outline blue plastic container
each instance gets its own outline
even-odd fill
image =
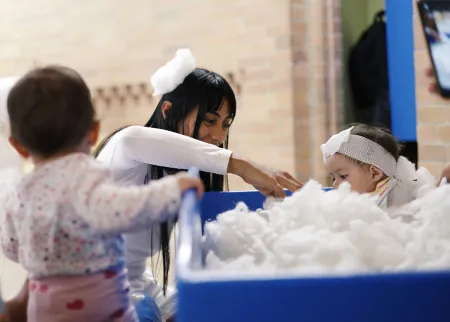
[[[216,216],[219,214],[232,209],[240,202],[245,202],[249,209],[254,211],[261,208],[266,198],[262,194],[257,191],[241,191],[239,192],[210,192],[205,194],[200,204],[200,212],[203,223],[210,220],[215,220]],[[332,188],[323,188],[326,191],[332,190]],[[291,195],[290,191],[286,191],[287,196]]]
[[[238,193],[214,193],[206,194],[200,206],[197,204],[194,195],[186,195],[180,216],[180,231],[177,264],[178,310],[176,322],[261,322],[265,321],[278,322],[300,321],[309,322],[419,322],[450,321],[450,272],[434,272],[364,275],[341,277],[250,279],[207,279],[201,271],[202,261],[202,252],[200,248],[202,225],[204,221],[213,219],[217,214],[233,208],[237,202],[243,201],[252,209],[261,208],[264,197],[256,192],[240,192]]]

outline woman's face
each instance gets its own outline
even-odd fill
[[[214,113],[206,113],[205,117],[200,127],[199,132],[198,139],[204,142],[218,146],[224,143],[227,137],[229,129],[233,120],[229,114],[229,103],[225,100],[219,110]],[[195,109],[184,118],[184,123],[179,125],[179,132],[192,137],[194,132],[198,109]],[[184,133],[183,130],[183,126],[184,125]]]

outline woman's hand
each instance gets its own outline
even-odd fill
[[[439,180],[437,183],[437,186],[440,186],[444,178],[445,179],[447,184],[450,183],[450,163],[449,163],[447,164],[446,164],[443,170]]]
[[[429,83],[429,88],[428,88],[431,93],[439,93],[438,85],[435,81],[433,68],[429,67],[431,68],[428,68],[426,73],[428,77],[433,80]],[[448,184],[449,182],[450,184],[450,163],[448,163],[444,168],[441,175],[439,180],[437,183],[438,187],[441,184],[443,179],[445,178]]]
[[[426,73],[429,78],[432,79],[431,83],[430,83],[428,88],[431,93],[439,93],[438,85],[437,84],[434,77],[435,77],[434,72],[432,67],[431,67],[427,69]]]
[[[232,155],[228,167],[228,172],[239,176],[247,183],[252,185],[263,194],[267,196],[285,197],[286,193],[284,189],[288,189],[289,191],[293,192],[301,188],[304,185],[287,172],[271,170],[252,162]]]

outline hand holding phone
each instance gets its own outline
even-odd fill
[[[436,88],[441,95],[446,98],[450,98],[450,1],[436,0],[419,0],[417,4],[428,49],[432,64],[432,71],[436,78]]]

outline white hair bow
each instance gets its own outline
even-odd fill
[[[349,129],[342,131],[337,134],[333,135],[326,143],[321,145],[320,149],[323,155],[323,158],[325,164],[328,157],[332,156],[338,152],[343,143],[348,141],[353,127],[349,128]]]
[[[152,86],[154,90],[153,96],[159,95],[171,92],[178,86],[183,83],[184,79],[196,68],[195,59],[189,49],[179,49],[176,53],[175,57],[160,68],[152,75],[150,80]]]

